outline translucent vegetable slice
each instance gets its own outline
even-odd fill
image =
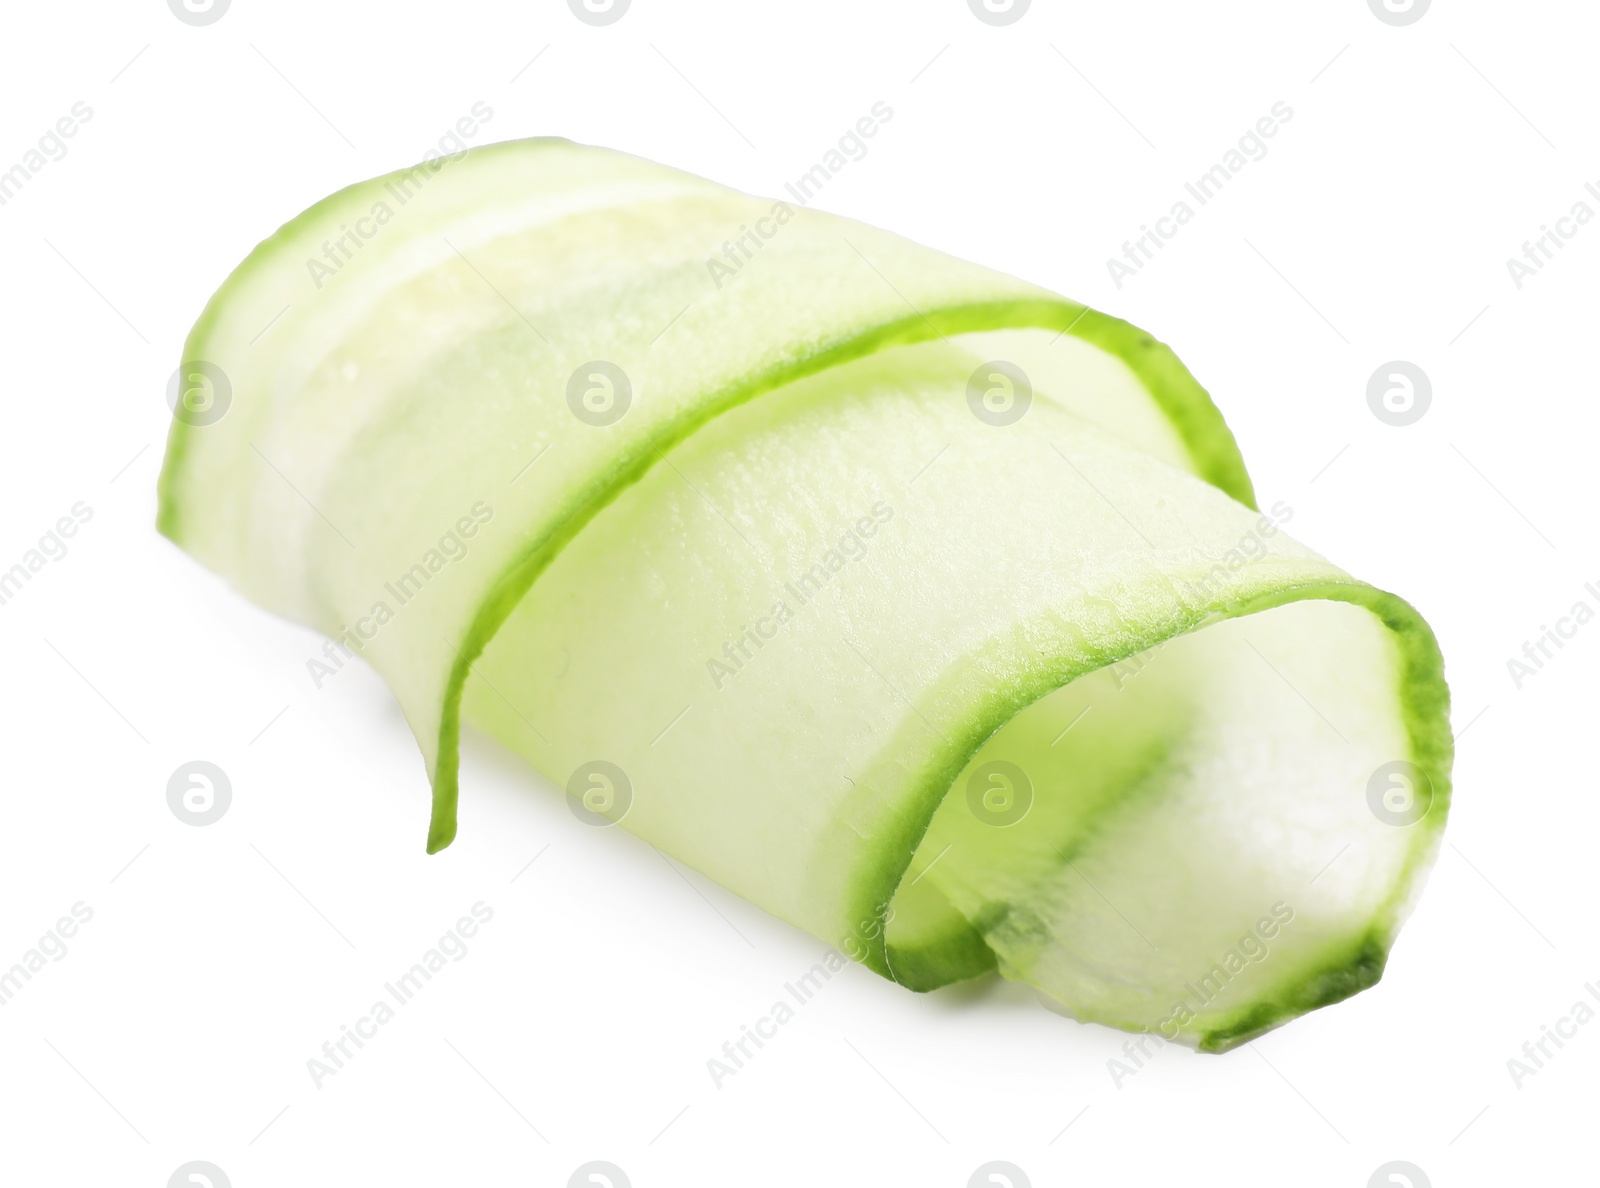
[[[499,145],[340,191],[264,242],[218,292],[189,340],[183,373],[225,376],[226,409],[176,418],[162,479],[161,529],[260,604],[353,642],[388,681],[417,735],[434,789],[430,850],[454,837],[461,692],[469,715],[544,771],[680,860],[903,983],[925,989],[999,967],[1087,1017],[1216,1049],[1374,981],[1442,827],[1448,792],[1446,696],[1434,640],[1415,612],[1295,544],[1258,512],[1233,441],[1208,398],[1168,350],[1134,328],[1028,285],[846,220],[744,196],[660,166],[562,141]],[[1396,769],[1428,809],[1411,825],[1369,806],[1369,785]],[[749,253],[736,276],[715,278],[706,261],[737,242]]]

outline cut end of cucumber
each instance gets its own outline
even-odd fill
[[[1019,712],[979,749],[940,805],[896,895],[886,937],[886,962],[895,979],[922,991],[994,970],[1040,989],[1072,1017],[1160,1035],[1207,1052],[1224,1051],[1305,1012],[1350,996],[1380,980],[1390,944],[1443,825],[1448,792],[1429,750],[1437,728],[1428,708],[1408,704],[1417,657],[1378,614],[1364,606],[1314,597],[1226,619],[1080,678]],[[1409,793],[1412,807],[1382,799]]]

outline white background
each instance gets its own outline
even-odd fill
[[[1519,690],[1505,664],[1595,581],[1597,221],[1519,290],[1504,262],[1600,183],[1593,59],[1600,23],[1591,4],[1440,0],[1411,27],[1383,24],[1362,1],[1110,4],[1041,1],[1009,28],[980,24],[962,0],[776,3],[640,0],[610,28],[582,25],[559,0],[423,4],[239,0],[211,27],[185,26],[159,1],[7,5],[0,61],[0,169],[10,168],[79,100],[94,116],[0,211],[5,394],[0,423],[0,568],[9,567],[78,500],[94,517],[0,614],[6,783],[0,847],[0,966],[16,960],[78,900],[94,917],[0,1013],[0,1183],[160,1186],[186,1160],[212,1160],[236,1185],[561,1184],[585,1160],[612,1160],[635,1184],[963,1184],[982,1161],[1011,1160],[1036,1184],[1362,1185],[1385,1160],[1412,1160],[1436,1186],[1592,1182],[1600,1022],[1517,1089],[1505,1063],[1597,982],[1594,743],[1599,626],[1587,627]],[[154,485],[168,418],[163,391],[202,302],[259,238],[333,188],[416,160],[480,99],[495,112],[474,142],[548,133],[628,150],[764,194],[799,176],[879,99],[896,115],[816,203],[1017,274],[1137,322],[1169,341],[1216,397],[1249,459],[1263,505],[1290,503],[1293,534],[1423,610],[1443,641],[1460,737],[1454,815],[1430,886],[1378,987],[1219,1059],[1170,1048],[1118,1088],[1106,1069],[1126,1037],[1059,1018],[1006,987],[913,995],[852,966],[720,1090],[704,1064],[816,960],[823,947],[617,831],[582,827],[548,786],[479,739],[466,742],[461,839],[439,857],[423,855],[428,790],[416,749],[381,681],[356,665],[315,691],[304,668],[321,639],[257,611],[153,532]],[[479,899],[495,912],[470,949],[334,1078],[315,1089],[305,1063]],[[1105,263],[1282,99],[1295,114],[1270,145],[1137,276],[1116,287]],[[208,829],[180,824],[164,799],[168,774],[195,757],[218,762],[233,780],[232,809]],[[1432,378],[1433,404],[1416,425],[1386,426],[1366,406],[1368,376],[1391,359],[1412,360]]]

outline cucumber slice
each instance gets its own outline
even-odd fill
[[[1132,327],[1028,285],[852,222],[745,196],[648,162],[554,140],[476,148],[439,166],[364,182],[319,203],[260,246],[214,297],[185,348],[229,377],[232,405],[209,425],[175,420],[161,482],[160,529],[263,606],[350,640],[387,679],[416,734],[435,790],[430,851],[456,832],[456,759],[461,711],[563,786],[601,761],[625,781],[622,824],[737,892],[911,987],[929,988],[999,967],[1088,1018],[1146,1030],[1166,1025],[1172,997],[1281,901],[1295,910],[1266,958],[1235,974],[1171,1037],[1213,1049],[1373,981],[1442,827],[1448,794],[1446,695],[1433,636],[1407,604],[1352,579],[1260,518],[1233,440],[1206,395],[1166,348]],[[1391,829],[1366,810],[1366,779],[1389,761],[1414,763],[1433,788],[1432,810],[1416,829]],[[1023,770],[1034,797],[1027,816],[1000,827],[970,808],[967,786],[996,761]],[[1023,368],[1033,402],[1013,424],[986,424],[969,406],[997,360]],[[705,260],[751,225],[777,229],[732,280],[713,285]],[[314,284],[308,258],[339,256],[340,228],[367,216],[379,230]],[[599,372],[625,397],[599,417],[568,401]]]

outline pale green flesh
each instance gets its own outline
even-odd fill
[[[1398,700],[1400,658],[1387,631],[1369,611],[1343,603],[1301,602],[1217,624],[1079,680],[1027,708],[983,746],[938,812],[911,868],[933,911],[900,910],[889,930],[891,965],[917,963],[919,950],[950,943],[932,924],[948,911],[977,922],[1006,975],[1033,984],[1080,1017],[1203,1043],[1276,1002],[1287,1016],[1303,987],[1358,960],[1397,891],[1417,837],[1374,818],[1362,794],[1373,769],[1410,751]],[[1032,779],[1033,807],[1014,825],[992,826],[969,811],[966,793],[973,774],[995,759],[1011,761]]]
[[[623,825],[760,905],[909,985],[925,989],[992,968],[1037,985],[1081,1017],[1150,1030],[1170,1012],[1172,994],[1281,899],[1297,918],[1175,1038],[1213,1049],[1373,981],[1442,826],[1448,791],[1447,699],[1431,634],[1409,606],[1352,579],[1258,518],[1233,441],[1201,388],[1166,349],[1123,322],[877,230],[802,209],[721,289],[708,280],[706,257],[774,205],[656,165],[563,142],[520,142],[473,151],[445,166],[320,290],[304,261],[393,190],[380,178],[334,195],[284,228],[230,278],[195,329],[185,355],[220,363],[234,383],[232,410],[214,426],[174,426],[162,479],[161,528],[259,603],[335,635],[386,602],[394,614],[360,652],[385,676],[413,727],[435,789],[430,850],[454,836],[458,705],[559,784],[597,758],[626,771],[635,797]],[[1043,773],[1030,817],[1004,830],[965,817],[962,770],[1008,747]],[[1363,800],[1373,766],[1404,757],[1434,781],[1435,811],[1409,830],[1376,825]],[[567,377],[592,358],[618,362],[633,380],[633,406],[615,425],[585,425],[567,409]],[[981,423],[967,407],[967,378],[996,358],[1021,364],[1037,390],[1027,415],[1003,428]],[[794,613],[719,689],[706,666],[783,598]],[[1120,691],[1104,669],[1154,647],[1154,658]],[[1056,747],[1041,737],[1061,712],[1094,705]],[[440,536],[477,517],[462,556],[439,557]],[[853,524],[865,539],[859,560],[826,561]],[[395,606],[395,579],[421,571],[422,592]],[[810,572],[816,589],[802,598],[784,590]]]

